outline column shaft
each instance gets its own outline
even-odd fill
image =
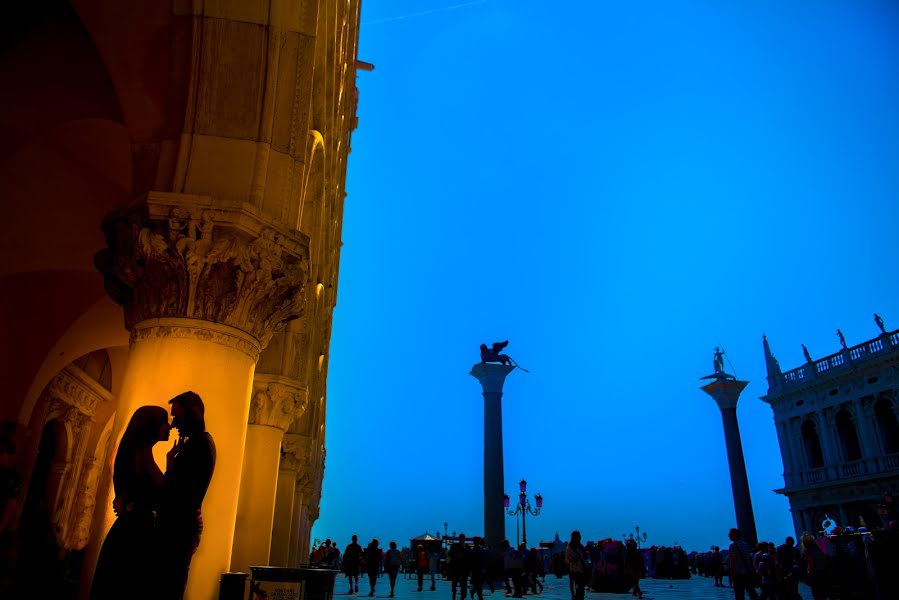
[[[737,523],[746,541],[751,545],[755,545],[757,541],[757,536],[741,440],[735,407],[721,409],[724,428],[727,451]]]
[[[269,563],[274,566],[295,566],[290,563],[290,543],[294,526],[294,501],[296,490],[296,481],[297,475],[296,471],[281,470],[278,474],[278,479],[276,493],[274,527],[272,531],[271,547]]]
[[[502,419],[502,392],[484,392],[484,530],[485,542],[488,547],[498,547],[504,538],[504,516],[503,498],[504,477]]]
[[[231,566],[232,571],[249,572],[249,566],[265,566],[269,564],[272,530],[281,442],[283,431],[277,427],[251,424],[247,430],[246,446],[243,463],[243,478],[240,485],[239,506],[235,527],[234,545]]]

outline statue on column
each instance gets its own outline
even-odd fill
[[[493,343],[491,348],[488,348],[486,344],[481,344],[480,347],[481,362],[484,363],[498,362],[503,365],[510,365],[518,368],[525,372],[529,372],[520,366],[509,356],[500,352],[510,343],[507,341]]]
[[[716,346],[715,348],[713,360],[713,374],[701,378],[701,379],[736,380],[735,376],[726,373],[724,369],[724,352],[720,347]]]
[[[481,362],[499,362],[504,365],[512,363],[511,358],[507,355],[499,353],[509,344],[508,340],[501,342],[496,342],[492,344],[492,348],[488,348],[486,344],[481,344],[480,346]]]

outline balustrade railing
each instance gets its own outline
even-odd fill
[[[884,456],[880,458],[880,470],[886,470],[899,469],[899,453]]]
[[[866,473],[864,460],[862,459],[842,464],[840,467],[840,472],[842,477],[851,477]]]
[[[802,485],[807,485],[871,474],[875,474],[896,469],[899,469],[899,453],[888,455],[864,458],[837,465],[827,465],[817,468],[799,472],[790,476],[792,480]]]
[[[899,329],[885,336],[889,341],[889,345],[885,344],[883,336],[869,340],[860,344],[783,373],[783,382],[786,386],[798,384],[807,380],[816,374],[825,372],[829,370],[846,366],[850,362],[861,361],[890,347],[899,346]]]

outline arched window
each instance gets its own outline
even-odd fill
[[[885,454],[891,454],[899,452],[899,424],[893,408],[893,403],[887,397],[882,397],[874,404],[874,412],[878,430]]]
[[[812,419],[806,419],[801,426],[801,432],[807,460],[809,468],[818,468],[824,465],[823,455],[816,425]]]
[[[842,409],[837,414],[835,420],[836,427],[842,450],[843,456],[845,461],[853,461],[862,458],[862,455],[858,437],[854,422],[848,410]]]

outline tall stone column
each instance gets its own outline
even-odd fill
[[[279,470],[284,433],[293,421],[301,415],[307,404],[307,391],[293,380],[274,376],[256,376],[253,387],[253,400],[251,404],[245,448],[231,567],[232,571],[249,572],[249,566],[265,566],[269,564]]]
[[[207,197],[152,192],[146,199],[109,214],[102,224],[108,246],[94,261],[105,277],[107,293],[124,308],[125,324],[131,333],[129,364],[122,383],[114,433],[117,440],[137,407],[151,404],[169,408],[168,399],[189,389],[204,398],[206,427],[217,445],[215,469],[202,506],[204,529],[200,545],[192,559],[185,597],[189,600],[210,600],[217,597],[220,575],[230,567],[252,384],[256,360],[276,327],[302,313],[308,258],[308,237],[264,220],[252,206],[215,204]],[[167,444],[157,444],[156,460],[163,465]]]
[[[713,398],[721,411],[729,466],[737,525],[747,542],[753,547],[757,542],[757,535],[750,493],[736,411],[739,396],[749,382],[719,377],[714,381],[700,388]]]
[[[314,485],[314,479],[311,467],[307,466],[298,470],[292,512],[293,526],[290,533],[288,561],[290,565],[309,564],[309,551],[308,536],[311,525],[309,511],[309,504],[313,501]]]
[[[299,475],[307,470],[311,447],[311,441],[308,437],[297,434],[287,433],[282,441],[281,448],[281,456],[276,493],[274,523],[272,533],[270,558],[269,563],[274,566],[296,566],[291,560],[291,539],[296,539],[299,534],[295,531],[300,527],[301,520],[295,507],[298,491]]]
[[[512,366],[480,362],[474,365],[470,373],[481,383],[484,400],[484,536],[486,546],[497,548],[505,537],[505,510],[503,505],[504,479],[502,428],[502,406],[501,402],[503,386],[506,376],[514,370]]]

